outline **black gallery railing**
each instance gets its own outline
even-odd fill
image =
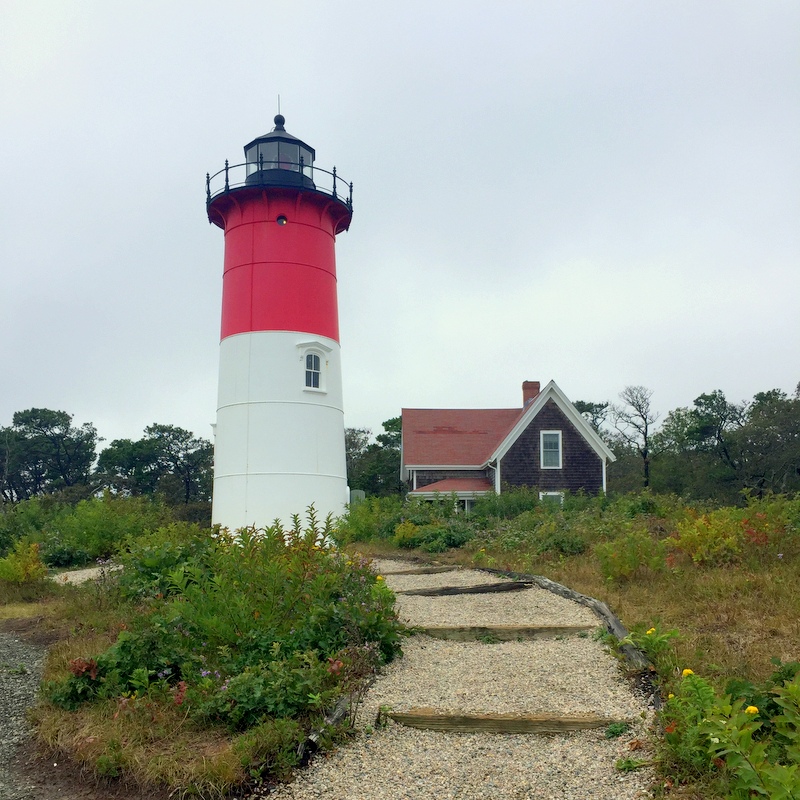
[[[352,211],[353,184],[345,181],[338,175],[335,167],[330,171],[314,166],[306,166],[302,159],[298,162],[281,161],[277,162],[266,162],[262,157],[259,161],[230,165],[226,159],[223,169],[212,175],[207,173],[206,178],[206,188],[207,204],[220,195],[242,187],[262,186],[289,186],[305,188],[323,193],[344,204]]]

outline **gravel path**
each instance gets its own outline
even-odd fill
[[[276,800],[310,800],[314,798],[348,798],[352,800],[551,800],[636,800],[649,797],[653,776],[649,768],[623,774],[614,767],[617,759],[642,755],[630,749],[631,742],[645,739],[649,710],[643,700],[634,696],[615,659],[592,637],[492,644],[442,641],[418,635],[404,644],[404,657],[389,666],[370,689],[359,712],[355,741],[328,755],[319,756],[294,782],[269,795]],[[398,596],[399,615],[410,625],[598,625],[598,619],[587,609],[539,588],[517,592],[441,597]],[[453,734],[407,728],[389,721],[386,727],[376,727],[377,712],[383,705],[400,712],[417,706],[443,712],[503,713],[544,712],[571,714],[591,712],[610,718],[631,720],[631,730],[619,739],[606,739],[603,729],[551,736],[468,733]],[[495,581],[493,576],[470,570],[415,576],[390,574],[410,567],[404,562],[375,561],[374,568],[394,590],[443,586],[467,586]]]
[[[585,712],[611,718],[635,719],[642,710],[641,703],[633,696],[616,663],[598,642],[574,637],[556,640],[492,643],[443,641],[425,636],[416,636],[404,644],[404,657],[391,664],[370,692],[367,714],[374,719],[377,708],[386,704],[396,711],[407,711],[414,707],[427,707],[450,713],[544,713],[579,714]]]
[[[513,625],[600,625],[597,617],[587,608],[540,588],[533,588],[520,591],[489,594],[470,594],[435,597],[398,595],[396,604],[401,620],[407,624],[417,626],[476,626],[496,624]],[[426,578],[440,577],[439,586],[457,585],[453,580],[452,573],[445,573],[440,576],[421,576]],[[404,588],[430,588],[433,584],[427,580],[424,586],[404,585]],[[394,589],[393,576],[386,576],[387,584]],[[481,574],[483,584],[487,582],[485,574]]]
[[[9,762],[16,748],[31,732],[25,716],[26,709],[33,705],[44,662],[45,649],[28,644],[12,635],[0,633],[0,800],[29,800],[33,792],[32,788],[13,779],[9,770]]]

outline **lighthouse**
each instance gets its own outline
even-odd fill
[[[346,183],[335,173],[315,166],[315,149],[285,131],[285,118],[278,113],[273,130],[244,146],[245,163],[230,165],[206,178],[207,219],[224,231],[224,261],[217,416],[215,436],[212,522],[233,530],[247,525],[266,526],[278,518],[287,527],[293,514],[303,515],[312,503],[320,517],[341,513],[347,500],[347,489],[335,254],[335,236],[349,228],[352,215],[352,184]]]

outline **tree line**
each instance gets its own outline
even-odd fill
[[[647,486],[656,492],[671,492],[689,498],[734,503],[744,490],[759,498],[769,493],[790,493],[800,491],[800,387],[799,383],[792,397],[778,388],[756,393],[750,401],[732,402],[720,389],[699,395],[690,407],[680,407],[667,413],[660,425],[661,416],[654,406],[652,390],[642,386],[628,386],[621,392],[619,403],[578,401],[575,405],[611,447],[618,459],[609,468],[609,490],[619,493]]]
[[[74,425],[72,416],[66,412],[48,409],[33,408],[14,413],[11,426],[0,427],[0,499],[4,503],[14,503],[42,495],[60,495],[67,501],[76,502],[105,490],[128,496],[158,496],[172,506],[210,502],[213,470],[213,447],[210,441],[195,436],[185,429],[172,425],[154,424],[147,427],[141,440],[117,439],[98,451],[101,442],[94,424]]]
[[[576,401],[575,406],[618,456],[607,472],[609,492],[621,493],[647,486],[657,492],[670,492],[689,498],[734,503],[745,490],[759,496],[800,491],[800,383],[792,396],[778,389],[756,393],[751,401],[732,402],[720,389],[698,396],[690,407],[675,408],[662,418],[653,402],[653,391],[643,386],[628,386],[620,393],[619,402]],[[210,502],[213,476],[213,445],[178,426],[158,424],[148,426],[139,440],[116,439],[103,449],[95,427],[90,423],[76,426],[68,412],[34,408],[14,413],[11,426],[0,427],[0,502],[13,503],[40,495],[57,494],[74,503],[104,490],[127,496],[158,496],[172,506]],[[408,487],[400,481],[401,417],[385,420],[382,433],[374,437],[368,428],[346,428],[345,435],[348,481],[351,489],[360,489],[372,497],[406,493]]]

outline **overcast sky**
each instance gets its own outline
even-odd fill
[[[354,222],[336,241],[346,425],[379,429],[403,407],[510,407],[521,405],[521,381],[554,379],[572,400],[614,400],[627,384],[645,384],[662,414],[718,387],[736,401],[773,387],[793,392],[800,371],[800,2],[615,1],[342,0],[335,2],[0,0],[0,426],[10,424],[13,412],[36,406],[69,411],[77,424],[93,422],[104,439],[139,438],[148,423],[175,424],[208,438],[215,418],[223,233],[205,218],[205,174],[242,160],[242,145],[272,128],[279,93],[287,130],[316,149],[317,163],[354,182]]]

